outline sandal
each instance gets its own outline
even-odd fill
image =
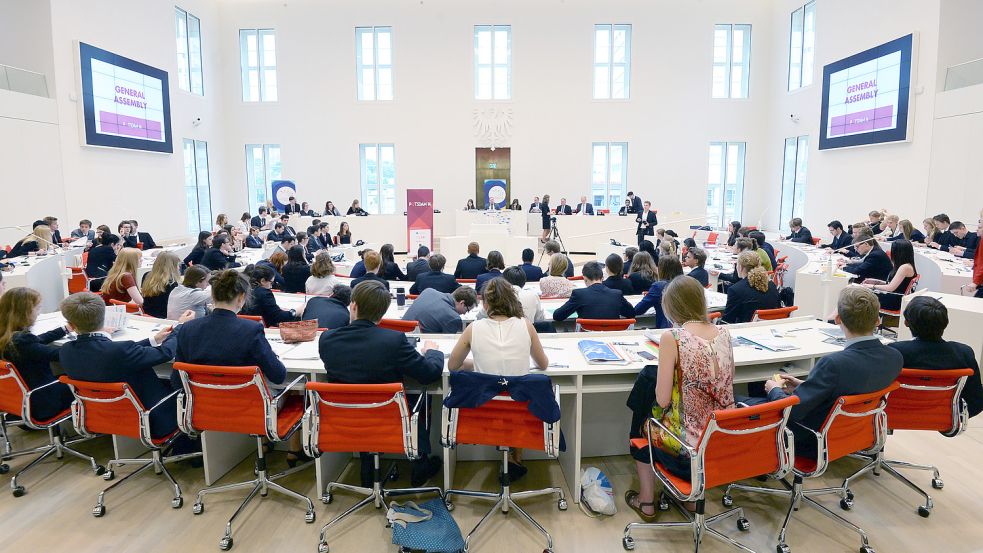
[[[657,510],[654,502],[650,503],[635,502],[639,496],[639,492],[632,490],[628,490],[625,495],[625,501],[628,506],[637,513],[640,518],[645,522],[650,523],[655,521],[657,517]],[[646,507],[650,507],[654,510],[652,514],[647,514],[642,510]]]

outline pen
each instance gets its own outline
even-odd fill
[[[550,350],[563,350],[563,348],[557,347],[543,346],[543,349]]]
[[[638,342],[612,342],[613,345],[630,346],[638,346]]]

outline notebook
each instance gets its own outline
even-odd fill
[[[767,350],[775,352],[790,351],[799,349],[799,347],[782,338],[776,337],[770,334],[757,334],[753,335],[748,335],[741,337],[741,339]]]
[[[600,341],[592,340],[582,340],[578,342],[578,347],[588,364],[613,364],[619,365],[629,364],[624,355],[612,345]]]

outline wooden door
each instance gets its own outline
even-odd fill
[[[506,197],[505,202],[506,207],[511,201],[510,156],[510,148],[475,148],[476,167],[475,197],[475,205],[480,209],[488,208],[485,190],[485,182],[490,179],[501,180],[505,182]]]

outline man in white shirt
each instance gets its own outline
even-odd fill
[[[524,271],[519,267],[514,266],[506,269],[503,274],[503,278],[511,284],[517,293],[523,312],[525,318],[532,322],[540,322],[546,320],[539,295],[536,291],[523,289],[526,283],[526,277]],[[487,315],[482,306],[477,315],[478,319],[486,318]]]
[[[587,202],[587,196],[582,196],[576,210],[574,210],[574,214],[581,215],[594,215],[594,209],[592,204]]]

